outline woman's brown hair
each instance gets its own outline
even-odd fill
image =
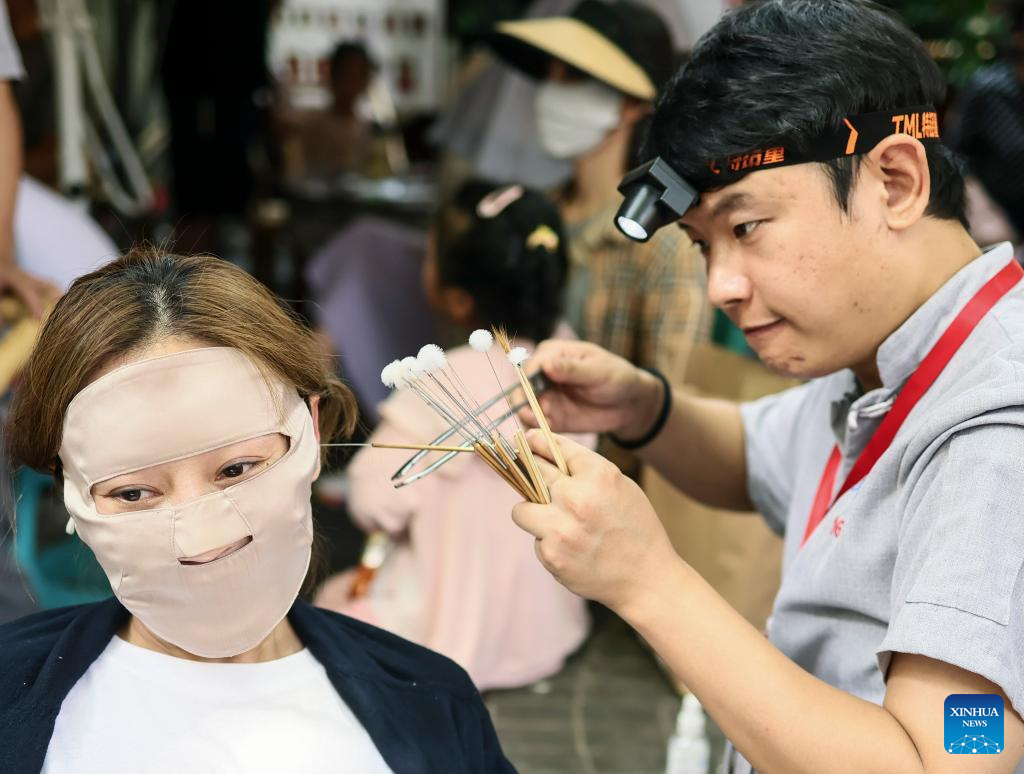
[[[319,396],[319,422],[322,443],[353,431],[357,418],[356,403],[351,391],[335,376],[309,329],[259,282],[232,264],[208,255],[178,256],[147,246],[139,247],[99,269],[76,280],[47,318],[13,399],[8,419],[7,446],[11,459],[41,471],[53,472],[60,481],[59,453],[65,412],[72,399],[89,381],[91,375],[114,359],[132,354],[168,336],[195,339],[213,346],[235,347],[299,392],[302,397]]]

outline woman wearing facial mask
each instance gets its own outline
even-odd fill
[[[465,667],[480,690],[520,686],[552,675],[583,641],[590,627],[584,601],[553,582],[536,562],[533,540],[501,515],[522,498],[478,458],[464,454],[411,486],[394,489],[387,482],[404,457],[374,449],[363,449],[348,466],[351,514],[365,531],[383,531],[392,537],[392,548],[364,598],[350,599],[353,572],[333,577],[317,596],[317,604],[366,620],[447,655]],[[441,208],[430,231],[423,273],[424,290],[438,316],[470,336],[472,330],[501,324],[521,337],[514,343],[533,349],[541,339],[574,337],[559,321],[567,264],[558,211],[544,196],[516,185],[496,187],[480,181],[469,181]],[[380,405],[381,420],[371,440],[390,443],[433,438],[448,427],[411,391],[401,389]],[[503,386],[517,383],[515,372],[505,359],[492,353],[493,373],[485,356],[466,345],[447,351],[447,361],[469,398],[482,402],[498,392],[498,378]],[[583,435],[576,440],[593,449],[594,435]],[[517,426],[510,420],[501,427],[510,437]],[[507,408],[503,401],[491,419]]]
[[[705,296],[705,272],[699,255],[685,235],[676,229],[658,231],[646,245],[631,242],[617,232],[612,221],[622,198],[616,188],[630,164],[657,91],[673,70],[671,37],[660,16],[638,3],[584,0],[567,16],[501,23],[487,41],[505,61],[540,82],[534,103],[539,140],[551,156],[574,161],[574,177],[557,198],[569,241],[571,264],[565,317],[579,335],[639,365],[657,368],[673,381],[682,381],[692,344],[708,335],[710,312]]]
[[[11,409],[7,440],[13,459],[54,474],[71,516],[70,525],[92,549],[111,582],[116,598],[100,603],[41,613],[0,627],[0,771],[11,773],[318,772],[510,771],[479,696],[463,671],[447,659],[361,623],[296,601],[310,562],[313,537],[309,490],[320,469],[320,442],[350,430],[355,420],[351,393],[331,376],[310,334],[257,282],[240,270],[211,256],[180,257],[140,249],[78,280],[56,306],[41,334]]]

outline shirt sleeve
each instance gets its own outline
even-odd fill
[[[910,493],[901,523],[892,587],[892,611],[889,628],[877,654],[881,671],[885,674],[893,652],[921,655],[950,664],[986,678],[1002,688],[1019,714],[1024,715],[1024,465],[1024,412],[1015,407],[985,414],[949,435],[932,455]]]
[[[430,502],[436,473],[410,485],[395,489],[391,477],[414,452],[373,448],[368,447],[361,450],[352,460],[347,469],[349,488],[349,510],[355,523],[366,532],[382,530],[394,535],[404,531],[413,517],[421,510],[423,502]],[[411,392],[395,392],[381,407],[381,420],[368,442],[399,444],[430,440],[433,431],[422,429],[431,426],[421,418],[424,413]],[[436,455],[430,457],[412,472],[417,471],[436,459]]]
[[[6,3],[0,2],[0,80],[20,80],[24,75],[22,60],[10,27]]]
[[[743,422],[748,494],[751,501],[773,531],[782,536],[785,532],[787,513],[794,486],[797,455],[807,450],[797,449],[797,430],[801,425],[801,419],[812,385],[806,384],[755,401],[742,404],[740,408]]]

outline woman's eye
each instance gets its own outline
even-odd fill
[[[221,471],[220,475],[225,478],[236,478],[242,476],[258,463],[253,461],[249,461],[245,462],[238,462],[225,467]]]
[[[738,225],[733,229],[735,236],[739,239],[741,239],[748,236],[760,225],[761,221],[750,221]]]
[[[144,499],[144,494],[148,491],[140,488],[135,488],[133,489],[126,489],[113,493],[109,496],[122,502],[129,503],[135,503]]]

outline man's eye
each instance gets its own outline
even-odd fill
[[[760,225],[761,221],[751,221],[749,222],[742,223],[734,227],[734,233],[737,238],[741,239],[749,235]]]

